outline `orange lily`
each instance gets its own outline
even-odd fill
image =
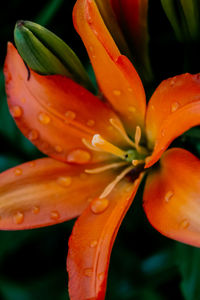
[[[163,81],[154,93],[146,107],[145,95],[142,83],[136,71],[128,59],[120,53],[105,25],[93,0],[77,0],[73,15],[75,26],[83,41],[90,57],[99,86],[107,102],[104,102],[70,79],[61,75],[41,76],[31,70],[27,78],[27,69],[14,46],[9,43],[5,66],[6,87],[10,111],[22,133],[45,154],[50,157],[26,163],[0,174],[0,229],[23,229],[41,227],[62,222],[80,215],[75,224],[69,243],[67,266],[69,274],[69,293],[72,300],[89,299],[103,300],[105,296],[108,267],[111,250],[119,227],[127,211],[133,200],[144,174],[148,173],[144,196],[144,209],[151,224],[164,235],[182,242],[196,246],[200,246],[199,196],[200,192],[199,176],[200,172],[200,160],[184,149],[172,148],[164,152],[175,138],[192,127],[200,124],[200,75],[185,74]],[[159,166],[152,167],[160,159]]]

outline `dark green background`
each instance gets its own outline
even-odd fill
[[[149,225],[142,209],[142,186],[121,227],[112,252],[107,294],[107,300],[159,300],[177,299],[196,300],[200,299],[200,250],[195,248],[177,243],[162,236]],[[67,292],[67,274],[65,269],[68,239],[73,225],[73,221],[59,225],[35,230],[16,232],[0,232],[0,300],[69,300]],[[0,12],[0,62],[2,68],[6,52],[6,44],[8,40],[13,41],[13,30],[16,21],[20,19],[35,21],[45,26],[61,37],[72,47],[82,60],[86,67],[90,68],[86,53],[80,39],[73,29],[71,14],[75,0],[56,0],[40,1],[11,0],[2,2]],[[149,20],[150,36],[150,54],[155,80],[145,87],[149,96],[161,80],[187,71],[195,73],[200,71],[199,50],[198,42],[178,43],[172,29],[160,5],[160,1],[150,0]],[[3,76],[1,71],[0,79],[0,172],[20,163],[43,156],[26,140],[15,126],[7,110]],[[199,157],[200,151],[200,141],[198,127],[177,140],[174,144],[182,146],[190,150]]]

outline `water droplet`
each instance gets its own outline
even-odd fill
[[[66,116],[67,120],[74,120],[76,116],[76,113],[72,111],[68,110],[70,111],[67,111],[65,114],[65,118]]]
[[[18,176],[22,175],[23,171],[21,170],[23,169],[17,168],[15,170],[14,168],[14,173],[17,177]]]
[[[172,103],[171,108],[171,112],[175,112],[179,107],[181,105],[177,102],[173,102],[175,103]]]
[[[87,268],[85,269],[84,270],[84,275],[88,277],[91,277],[93,272],[92,268]]]
[[[96,241],[98,240],[93,240],[92,242],[91,240],[90,246],[91,248],[95,248],[96,247],[98,242]]]
[[[71,177],[67,176],[66,177],[62,176],[58,178],[58,183],[63,186],[66,187],[70,186],[72,181]]]
[[[60,145],[56,145],[54,148],[56,152],[60,153],[64,150],[63,149]]]
[[[130,106],[129,108],[128,106],[128,111],[132,113],[135,113],[136,112],[136,108],[134,106]]]
[[[180,226],[181,229],[187,229],[189,226],[190,225],[188,220],[186,219],[185,219],[181,221]]]
[[[15,118],[20,118],[22,116],[23,112],[22,108],[19,106],[15,106],[11,107],[10,111],[11,115]]]
[[[108,199],[104,198],[100,199],[101,198],[96,198],[98,199],[95,199],[91,202],[90,207],[93,213],[98,214],[103,213],[107,208],[109,204],[109,203]]]
[[[60,217],[60,215],[58,211],[52,211],[50,215],[51,219],[56,220],[58,220]]]
[[[74,150],[69,153],[67,157],[67,161],[70,162],[81,163],[79,164],[83,163],[86,163],[90,161],[91,159],[91,154],[87,151],[80,149],[76,149],[78,150]]]
[[[165,130],[164,128],[161,132],[161,136],[164,137],[165,135]]]
[[[37,164],[35,163],[37,162],[33,161],[29,163],[30,167],[33,167]]]
[[[155,110],[155,107],[152,103],[151,108],[153,110]]]
[[[171,191],[168,191],[165,195],[164,199],[166,202],[170,202],[169,201],[174,195],[175,194]]]
[[[103,272],[98,274],[98,278],[101,282],[104,278],[104,273]]]
[[[172,88],[174,86],[176,81],[175,80],[176,78],[175,77],[171,79],[169,83],[169,84]]]
[[[133,89],[132,88],[128,88],[129,93],[130,92],[133,92]]]
[[[40,212],[40,208],[38,206],[34,206],[32,210],[32,211],[34,214],[38,214]]]
[[[14,213],[14,222],[19,225],[20,224],[22,224],[24,220],[24,214],[22,212],[18,211],[15,215]]]
[[[28,139],[32,141],[34,141],[38,139],[39,135],[38,131],[36,130],[31,130],[28,135]]]
[[[88,178],[88,174],[84,173],[81,173],[80,175],[80,179],[83,180],[87,179]]]
[[[121,95],[121,91],[119,90],[113,90],[113,94],[116,96],[120,96]]]
[[[42,112],[42,114],[41,112],[38,116],[38,120],[41,121],[39,122],[45,125],[49,124],[51,119],[50,118],[47,114]]]
[[[24,98],[22,98],[21,101],[22,103],[26,103],[26,99]]]
[[[94,126],[95,122],[94,120],[88,120],[87,123],[87,125],[91,127]]]

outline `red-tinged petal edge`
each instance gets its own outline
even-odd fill
[[[149,174],[147,180],[144,193],[144,209],[149,220],[153,227],[166,236],[181,242],[195,246],[200,247],[200,178],[200,160],[196,157],[187,151],[179,148],[173,148],[169,150],[161,157],[160,168]]]
[[[80,215],[88,205],[91,200],[99,195],[102,191],[117,175],[112,171],[108,171],[103,174],[87,174],[84,172],[86,167],[89,168],[89,165],[73,165],[60,162],[50,158],[37,159],[39,160],[26,163],[11,169],[0,174],[0,229],[5,230],[14,230],[34,228],[56,224],[71,219]]]
[[[120,225],[135,195],[142,178],[142,173],[139,178],[133,183],[129,179],[125,179],[118,184],[115,190],[105,199],[94,199],[89,206],[79,218],[76,222],[69,242],[69,250],[67,262],[67,267],[69,274],[69,292],[71,300],[90,299],[103,300],[105,296],[107,280],[107,276],[110,257],[111,252],[114,241]]]
[[[85,163],[94,162],[107,159],[108,156],[99,152],[95,152],[91,151],[83,144],[82,139],[84,138],[90,142],[93,135],[99,133],[107,140],[119,145],[124,142],[122,138],[111,124],[109,119],[113,119],[121,125],[120,121],[114,112],[104,103],[85,89],[66,77],[58,75],[50,76],[41,76],[30,70],[29,77],[26,67],[14,46],[10,42],[8,45],[8,51],[5,63],[4,71],[6,79],[6,89],[10,111],[22,133],[43,152],[49,156],[65,162]]]
[[[191,128],[200,124],[200,80],[199,75],[183,74],[169,79],[162,82],[153,95],[148,105],[147,111],[146,124],[147,136],[149,144],[149,147],[153,148],[153,152],[147,161],[146,167],[149,167],[157,161],[173,140]]]
[[[134,136],[135,127],[139,125],[143,127],[146,107],[145,95],[142,83],[136,71],[128,59],[121,55],[103,21],[94,1],[88,0],[78,0],[74,8],[73,15],[74,24],[77,31],[83,40],[95,72],[99,86],[106,99],[110,102],[113,107],[118,113],[130,135]],[[129,71],[132,73],[130,77]]]

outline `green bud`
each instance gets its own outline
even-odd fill
[[[18,21],[15,27],[14,34],[15,42],[18,50],[23,59],[31,69],[40,74],[46,75],[50,75],[57,74],[64,75],[73,79],[87,88],[91,90],[94,89],[86,72],[82,64],[79,59],[69,46],[63,41],[53,33],[42,26],[32,22],[28,21]]]

